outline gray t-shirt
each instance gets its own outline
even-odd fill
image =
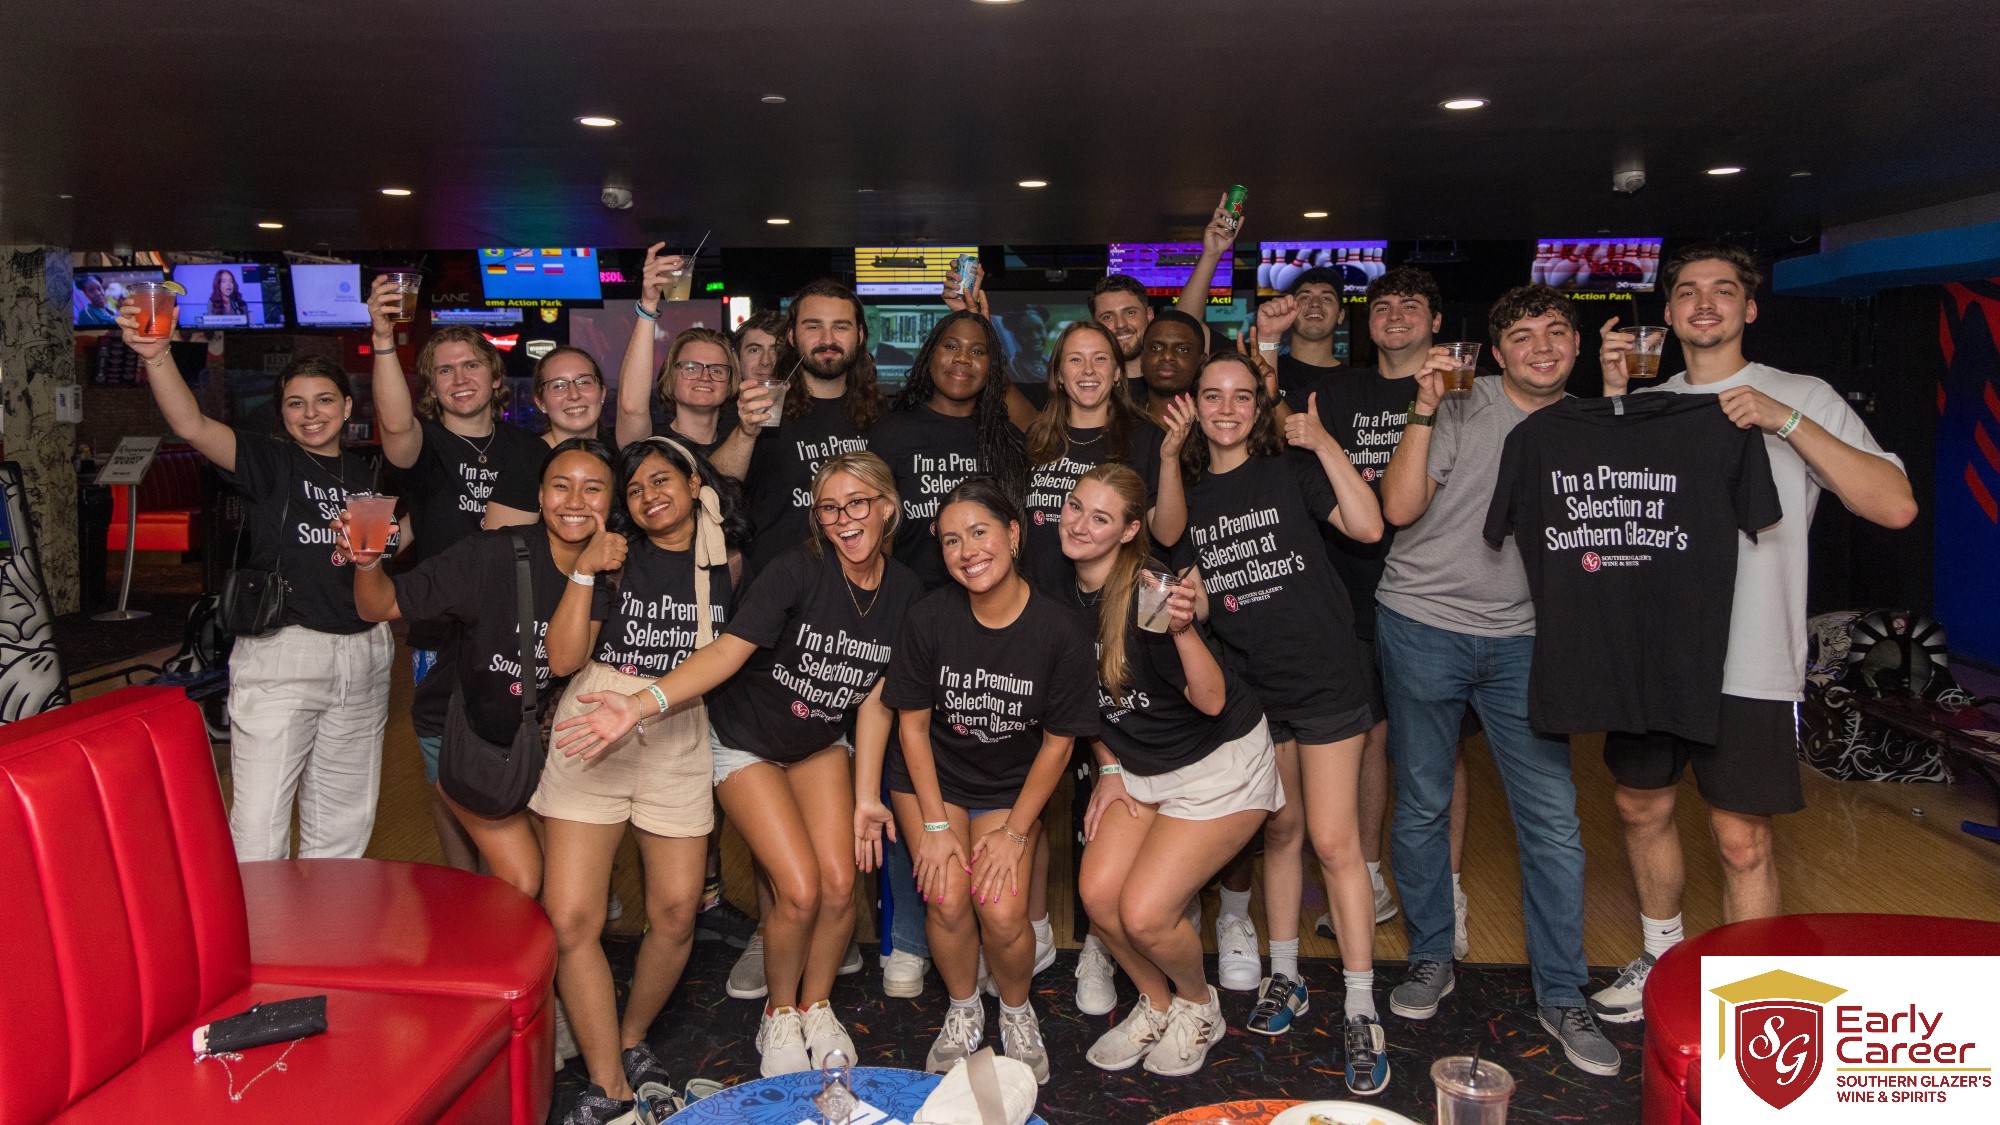
[[[1535,619],[1526,573],[1511,536],[1497,551],[1484,542],[1482,530],[1507,435],[1529,415],[1504,394],[1502,376],[1480,376],[1467,396],[1450,396],[1440,405],[1428,457],[1428,475],[1439,484],[1424,515],[1396,534],[1377,593],[1378,603],[1401,615],[1446,631],[1485,636],[1534,635]]]
[[[1740,537],[1731,622],[1722,688],[1724,695],[1763,700],[1790,701],[1801,700],[1807,653],[1806,612],[1809,531],[1823,481],[1787,442],[1767,432],[1763,439],[1785,517],[1754,540]],[[1800,412],[1846,444],[1904,467],[1901,459],[1881,448],[1860,418],[1830,385],[1819,379],[1751,363],[1725,380],[1691,386],[1683,371],[1651,389],[1664,392],[1717,394],[1739,387],[1751,387]]]

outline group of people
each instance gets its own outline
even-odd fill
[[[1044,387],[1010,381],[978,276],[948,281],[940,319],[894,394],[877,385],[861,302],[842,284],[820,280],[734,334],[683,331],[654,372],[655,320],[672,260],[651,252],[614,404],[591,355],[562,347],[537,362],[534,390],[550,431],[538,437],[504,423],[500,357],[476,331],[438,328],[416,356],[420,401],[410,400],[386,282],[371,293],[375,419],[403,507],[401,555],[358,540],[344,500],[375,477],[341,440],[354,400],[338,363],[301,358],[276,378],[282,438],[207,419],[165,348],[119,317],[168,422],[247,496],[254,566],[283,574],[283,627],[238,641],[231,661],[232,833],[243,860],[286,855],[295,806],[303,855],[360,856],[372,826],[394,646],[386,622],[405,619],[418,683],[413,714],[448,853],[541,899],[559,938],[558,994],[592,1084],[569,1121],[605,1125],[665,1096],[672,1080],[644,1037],[679,980],[713,872],[717,804],[756,860],[759,931],[730,975],[729,994],[765,1000],[755,1046],[766,1076],[859,1056],[830,999],[837,974],[855,971],[855,881],[878,870],[894,906],[882,990],[915,998],[933,965],[947,998],[927,1064],[942,1071],[981,1045],[993,994],[1002,1051],[1049,1076],[1029,984],[1051,962],[1045,809],[1078,756],[1090,765],[1078,886],[1090,932],[1076,971],[1079,1009],[1111,1014],[1121,969],[1138,998],[1086,1054],[1097,1068],[1192,1074],[1226,1030],[1217,987],[1256,992],[1246,1031],[1280,1036],[1310,1010],[1298,942],[1308,855],[1320,868],[1341,960],[1340,1054],[1352,1093],[1378,1094],[1391,1073],[1372,960],[1375,927],[1402,909],[1411,952],[1387,1008],[1411,1021],[1437,1014],[1468,943],[1458,873],[1467,795],[1459,743],[1481,726],[1516,826],[1530,967],[1541,1022],[1573,1065],[1600,1076],[1621,1066],[1598,1021],[1637,1021],[1646,972],[1681,934],[1676,782],[1692,763],[1720,845],[1731,920],[1778,910],[1770,817],[1801,807],[1792,718],[1803,675],[1806,530],[1820,489],[1888,527],[1914,518],[1908,480],[1826,383],[1747,362],[1741,349],[1760,275],[1743,251],[1715,245],[1685,249],[1661,270],[1667,317],[1688,367],[1653,391],[1717,395],[1732,422],[1764,432],[1784,519],[1740,547],[1718,740],[1613,731],[1605,743],[1642,909],[1643,951],[1607,989],[1585,996],[1584,865],[1568,739],[1536,730],[1528,711],[1537,617],[1519,551],[1481,538],[1508,434],[1564,395],[1586,337],[1572,301],[1541,284],[1508,291],[1487,316],[1497,371],[1448,396],[1440,289],[1421,269],[1387,270],[1365,292],[1376,367],[1354,371],[1333,359],[1343,279],[1310,269],[1232,345],[1204,325],[1198,295],[1155,311],[1137,282],[1113,275],[1054,340]],[[628,828],[639,839],[648,926],[622,1014],[601,944],[614,857]],[[481,753],[540,742],[533,699],[553,703],[544,766],[507,800],[496,796]],[[1611,321],[1597,333],[1605,394],[1624,395],[1631,337]],[[1200,893],[1220,880],[1217,982],[1204,971]],[[1235,227],[1219,209],[1189,293],[1201,294]],[[1262,943],[1249,885],[1262,851]],[[1396,895],[1380,871],[1386,820]]]

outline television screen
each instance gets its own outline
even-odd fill
[[[1587,239],[1539,239],[1531,271],[1531,280],[1560,290],[1580,292],[1650,292],[1655,288],[1662,244],[1661,238],[1616,237]]]
[[[1298,277],[1313,268],[1328,268],[1341,273],[1344,291],[1361,292],[1376,278],[1387,272],[1384,256],[1387,241],[1290,241],[1260,243],[1260,256],[1257,271],[1257,290],[1260,296],[1274,296],[1288,292]]]
[[[142,281],[163,281],[165,276],[163,270],[155,269],[81,269],[76,271],[73,282],[72,305],[72,322],[75,327],[108,328],[114,325],[117,308],[124,296],[128,285]]]
[[[172,278],[186,290],[179,300],[179,326],[183,329],[212,330],[282,328],[286,325],[278,266],[255,263],[175,265]]]
[[[506,305],[518,302],[530,306],[548,302],[601,300],[602,294],[596,250],[591,248],[482,248],[477,252],[486,303]]]
[[[1063,329],[1073,321],[1089,319],[1088,293],[1067,291],[1007,291],[988,294],[996,334],[1000,338],[1007,377],[1015,383],[1035,384],[1046,382],[1049,358]]]
[[[608,387],[615,388],[635,323],[635,300],[607,299],[600,309],[572,309],[568,319],[568,343],[590,353],[606,376]],[[727,314],[724,302],[714,299],[699,299],[682,302],[661,302],[659,320],[653,323],[655,376],[659,366],[664,363],[671,342],[680,332],[693,327],[704,327],[723,332]]]
[[[430,321],[433,327],[450,324],[483,325],[519,325],[522,321],[522,310],[518,308],[495,308],[474,307],[470,308],[434,308],[430,310]]]
[[[293,303],[297,324],[304,327],[366,327],[370,321],[366,303],[366,291],[362,284],[360,266],[353,264],[294,264],[290,270]]]
[[[866,304],[864,310],[868,343],[874,355],[879,379],[886,384],[898,386],[904,381],[922,343],[936,323],[950,312],[940,302],[904,304]]]
[[[978,254],[978,246],[960,246],[888,247],[857,247],[854,252],[856,293],[865,296],[935,296],[940,293],[949,271],[961,254]]]
[[[1108,273],[1130,275],[1145,286],[1149,295],[1177,297],[1191,276],[1203,248],[1200,242],[1182,243],[1142,243],[1110,244],[1108,250]],[[1233,248],[1224,251],[1211,283],[1210,296],[1228,298],[1232,286],[1233,252]]]

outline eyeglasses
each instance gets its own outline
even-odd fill
[[[573,389],[579,392],[587,392],[602,385],[602,381],[595,375],[580,375],[575,377],[548,380],[541,385],[542,393],[561,395]]]
[[[814,509],[819,523],[823,525],[831,525],[838,522],[843,512],[849,519],[860,520],[867,515],[873,503],[885,499],[882,494],[872,496],[856,498],[844,504],[826,503],[815,505]]]
[[[675,365],[675,372],[690,379],[724,382],[730,378],[731,370],[727,364],[704,364],[691,360],[681,362]]]

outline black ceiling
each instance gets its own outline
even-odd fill
[[[1863,0],[1590,4],[1569,0],[1259,0],[1031,0],[1004,6],[961,0],[406,0],[165,3],[0,1],[0,241],[112,247],[287,249],[566,243],[627,245],[710,236],[724,247],[923,241],[1067,243],[1194,235],[1224,185],[1249,185],[1250,237],[1512,238],[1593,233],[1814,233],[1823,227],[2000,189],[2000,21],[1990,0],[1892,4]],[[1615,160],[1641,155],[1651,183],[1634,197],[1609,190]],[[628,178],[638,205],[612,213],[597,198],[608,173]],[[1436,103],[1465,93],[1492,99],[1483,111],[1449,114]],[[602,132],[573,123],[579,113],[610,113],[625,124]],[[1719,163],[1744,166],[1734,178],[1703,174]],[[387,184],[414,188],[408,200],[380,196]]]

